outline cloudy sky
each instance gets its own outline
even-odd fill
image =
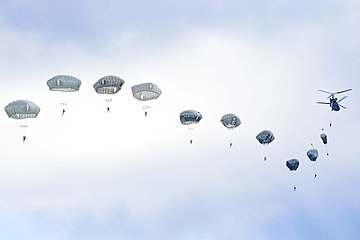
[[[87,1],[5,0],[0,2],[0,101],[3,107],[14,100],[23,99],[36,103],[42,110],[36,119],[22,120],[9,119],[4,110],[0,118],[1,137],[0,166],[0,239],[56,240],[141,239],[207,240],[245,239],[357,239],[360,233],[359,154],[359,111],[360,41],[360,4],[354,0],[328,0],[304,1],[282,0],[245,1],[209,0],[182,1],[166,0],[144,1]],[[117,75],[126,81],[119,93],[111,97],[111,113],[106,113],[106,96],[98,95],[91,86],[105,75]],[[131,86],[145,82],[154,82],[163,92],[159,98],[145,103],[150,106],[148,117],[144,117],[143,104],[132,97]],[[51,92],[45,82],[58,74],[72,75],[82,80],[80,91],[73,93]],[[349,88],[354,90],[338,97],[350,96],[341,103],[349,109],[331,113],[327,105],[317,105],[315,101],[327,101],[327,95],[316,90],[339,91]],[[204,118],[190,131],[178,121],[180,112],[189,109],[200,111]],[[225,113],[236,113],[243,123],[233,131],[228,131],[219,121]],[[264,129],[273,130],[275,141],[264,148],[254,137]],[[321,154],[314,165],[305,155],[312,142]],[[285,165],[286,159],[299,158],[300,166],[296,172],[290,172]],[[324,128],[330,143],[324,147],[319,136]],[[61,102],[67,103],[65,116],[61,116]],[[24,132],[27,136],[26,143],[21,143]],[[194,144],[188,144],[191,136]]]

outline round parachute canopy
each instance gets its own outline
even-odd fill
[[[56,76],[47,81],[47,84],[50,90],[53,91],[69,92],[73,92],[78,91],[81,85],[81,81],[78,79],[72,76],[66,75],[60,75]]]
[[[275,138],[273,134],[270,130],[265,130],[261,132],[256,136],[256,139],[261,143],[259,144],[266,145],[267,145],[272,142]]]
[[[223,125],[227,128],[229,129],[233,129],[237,127],[241,124],[241,122],[238,116],[234,114],[230,113],[229,114],[225,114],[220,120]]]
[[[162,92],[161,91],[155,84],[151,83],[144,83],[137,85],[131,87],[132,91],[134,98],[135,98],[141,101],[146,101],[156,99],[160,96]]]
[[[286,165],[289,169],[291,171],[296,171],[299,166],[299,161],[296,159],[292,159],[287,161],[286,160]]]
[[[312,149],[308,150],[306,154],[307,154],[307,155],[311,162],[312,161],[316,161],[316,160],[318,157],[318,150],[316,149]]]
[[[40,111],[40,108],[35,104],[29,101],[25,100],[17,100],[8,104],[5,108],[5,110],[7,114],[10,118],[18,119],[35,118],[36,118]]]
[[[323,144],[327,144],[327,135],[324,133],[323,132],[320,136],[320,137],[322,140]]]
[[[98,94],[114,94],[120,91],[122,87],[125,82],[124,80],[116,76],[112,76],[110,75],[100,78],[93,86],[93,87]]]
[[[180,120],[183,125],[197,124],[202,118],[202,116],[200,112],[193,110],[187,110],[180,113]]]

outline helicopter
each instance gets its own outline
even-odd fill
[[[330,99],[330,102],[316,102],[319,104],[329,104],[331,108],[332,111],[339,111],[340,109],[340,107],[346,109],[347,109],[346,107],[340,104],[339,103],[346,98],[348,97],[346,96],[342,97],[339,101],[335,96],[335,94],[338,94],[350,91],[353,89],[347,89],[345,90],[332,93],[327,91],[322,90],[318,90],[318,91],[329,94],[328,99]]]

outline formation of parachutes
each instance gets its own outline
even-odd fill
[[[36,118],[40,111],[40,107],[28,100],[17,100],[10,103],[4,108],[9,118],[18,119]],[[125,81],[119,77],[110,75],[101,78],[94,83],[93,87],[96,93],[108,96],[109,97],[105,100],[109,105],[107,107],[107,112],[110,112],[110,103],[112,100],[109,96],[118,93],[121,89]],[[58,75],[48,80],[47,83],[49,90],[61,92],[72,92],[79,91],[81,84],[81,80],[69,75]],[[161,95],[161,91],[154,83],[142,83],[131,87],[132,93],[134,98],[140,101],[145,102],[156,99]],[[188,110],[181,112],[179,116],[181,124],[189,126],[188,130],[192,132],[197,124],[201,121],[202,115],[199,111],[193,110]],[[220,121],[227,130],[233,130],[241,124],[240,118],[235,113],[229,113],[222,116]],[[260,144],[266,146],[275,140],[275,137],[272,131],[268,130],[262,130],[255,138]],[[286,161],[285,166],[292,172],[297,170],[300,164],[299,159],[291,159]],[[319,155],[318,150],[313,147],[305,153],[311,162],[315,163]],[[328,141],[327,136],[324,132],[319,136],[325,146],[325,148]],[[143,106],[145,117],[147,117],[149,106],[145,105]],[[62,115],[66,112],[66,102],[62,102],[61,105],[63,106]],[[190,144],[193,144],[193,137],[190,135]],[[230,140],[229,148],[233,145],[232,141]],[[26,136],[24,133],[23,142],[25,142]],[[26,128],[27,124],[19,126]],[[317,175],[315,170],[315,172],[314,179]],[[264,156],[264,161],[268,159]],[[327,155],[329,154],[326,147]],[[296,186],[294,186],[294,190],[296,190]]]

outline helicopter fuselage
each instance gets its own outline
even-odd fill
[[[333,112],[334,111],[339,111],[340,109],[339,105],[337,101],[337,98],[331,98],[330,101],[330,106]]]

